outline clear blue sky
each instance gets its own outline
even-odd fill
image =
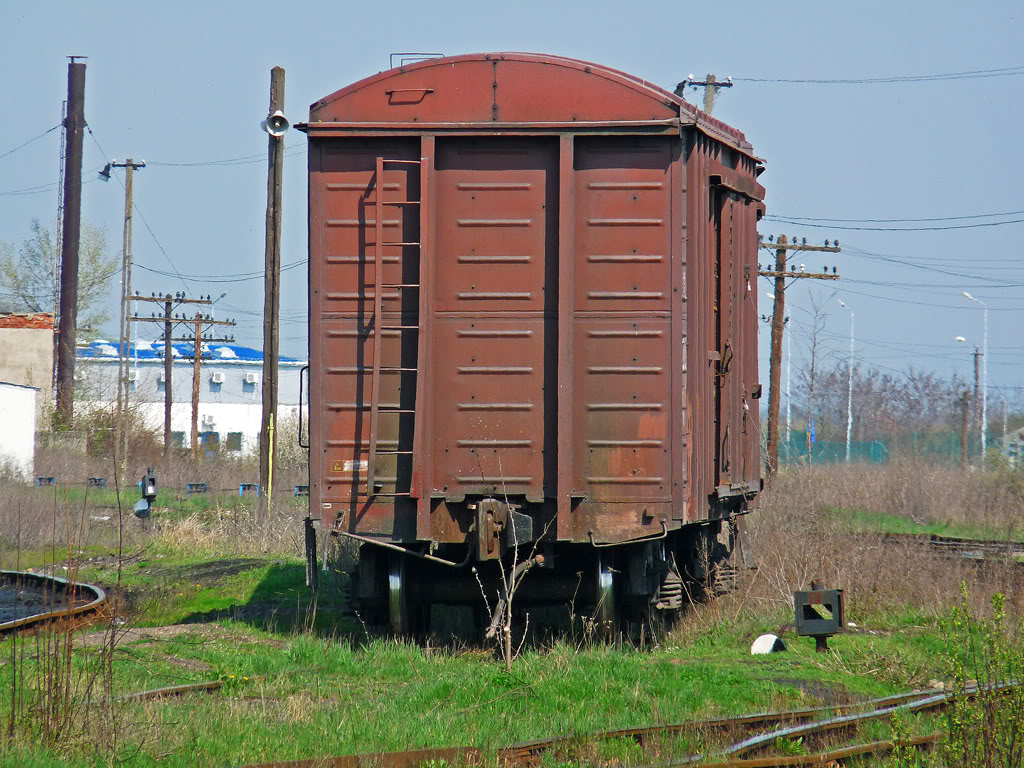
[[[253,273],[263,269],[266,138],[257,125],[266,112],[270,67],[287,68],[286,112],[292,120],[304,119],[311,101],[387,66],[391,51],[424,50],[449,54],[493,50],[539,51],[587,59],[628,71],[671,88],[689,73],[754,78],[863,78],[983,70],[1024,65],[1024,9],[1019,2],[727,3],[548,2],[310,3],[206,2],[3,3],[0,7],[0,63],[5,71],[0,154],[56,124],[66,89],[66,54],[87,54],[86,117],[107,157],[86,137],[83,216],[106,229],[112,250],[119,250],[123,199],[119,184],[94,182],[96,170],[110,157],[145,159],[150,165],[136,176],[135,199],[176,269],[185,276]],[[743,130],[766,163],[769,214],[836,219],[947,217],[1024,210],[1020,127],[1024,120],[1024,75],[934,82],[834,85],[741,82],[720,96],[715,115]],[[816,241],[838,237],[846,253],[800,259],[811,268],[837,263],[844,279],[835,284],[797,285],[788,294],[798,324],[815,288],[826,298],[833,288],[857,313],[858,359],[901,370],[909,365],[969,375],[969,349],[952,341],[958,334],[980,344],[983,316],[960,292],[966,288],[990,305],[990,384],[1021,387],[1024,367],[1024,258],[1021,247],[1024,224],[924,232],[853,231],[762,222],[763,235],[785,233]],[[0,240],[21,242],[35,216],[51,226],[56,214],[57,131],[0,161]],[[305,137],[292,131],[287,138],[283,263],[306,258]],[[260,346],[262,279],[187,283],[191,292],[225,296],[218,313],[239,318],[238,342]],[[305,356],[305,266],[296,266],[283,276],[282,353]],[[173,270],[142,221],[135,221],[135,285],[139,291],[182,290],[182,282],[141,269]],[[848,348],[849,315],[831,299],[825,345],[840,359]],[[255,155],[253,162],[183,167],[156,163],[192,163]],[[769,284],[761,280],[761,307],[767,312]],[[36,194],[1,194],[49,183]],[[855,253],[884,254],[917,267]],[[794,363],[803,356],[797,325]],[[763,328],[761,350],[766,361],[769,333]],[[993,222],[993,218],[925,225]]]

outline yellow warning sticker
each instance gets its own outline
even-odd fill
[[[335,472],[339,472],[343,471],[342,466],[342,462],[340,461],[335,461],[332,467],[332,471]]]

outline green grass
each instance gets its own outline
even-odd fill
[[[861,638],[845,637],[833,641],[839,661],[815,655],[809,642],[794,642],[789,653],[768,657],[750,658],[745,643],[728,631],[693,648],[665,648],[654,652],[622,651],[602,647],[579,650],[563,643],[546,650],[526,652],[509,676],[488,653],[435,651],[382,639],[362,644],[345,639],[269,633],[238,622],[227,622],[210,631],[183,634],[165,641],[135,641],[125,644],[116,668],[118,692],[210,679],[224,679],[230,684],[220,692],[128,707],[123,715],[133,725],[125,734],[122,765],[153,766],[161,755],[168,766],[214,766],[432,746],[474,745],[492,750],[501,744],[552,735],[581,736],[597,730],[817,703],[792,682],[816,683],[861,696],[877,696],[905,686],[856,673],[875,653]],[[51,764],[87,765],[86,757],[62,759],[50,754]],[[631,754],[632,746],[612,743],[601,749]],[[693,653],[715,649],[712,656]]]
[[[655,651],[574,645],[568,640],[526,651],[507,675],[489,648],[441,649],[368,637],[358,623],[341,617],[337,591],[326,587],[314,611],[304,583],[304,564],[290,559],[241,563],[162,552],[129,562],[122,570],[122,588],[137,595],[141,627],[185,623],[176,634],[128,635],[117,651],[114,666],[114,694],[219,678],[228,684],[217,692],[124,707],[118,763],[127,766],[219,766],[433,746],[473,745],[489,750],[506,743],[555,735],[582,737],[597,730],[819,704],[824,696],[873,697],[907,689],[937,675],[943,640],[934,626],[902,633],[895,618],[891,635],[843,635],[832,639],[833,655],[815,654],[812,639],[787,637],[788,653],[751,658],[748,645],[762,631],[773,631],[786,617],[780,614],[710,622],[671,634]],[[6,754],[0,765],[96,765],[86,738],[68,755],[27,746]],[[642,754],[629,742],[582,747],[581,755],[639,764]],[[108,585],[116,574],[111,563],[83,568],[79,577]],[[99,664],[97,649],[76,650],[76,670],[89,670]],[[685,738],[670,746],[679,753],[708,746]],[[0,667],[1,690],[10,690],[12,666]],[[0,644],[0,659],[10,659],[10,639]]]
[[[1024,531],[1019,530],[1009,531],[975,523],[965,523],[926,521],[919,522],[901,515],[875,512],[858,509],[832,508],[828,511],[829,517],[847,531],[864,533],[941,535],[950,537],[965,538],[1024,541]]]

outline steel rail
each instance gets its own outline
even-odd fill
[[[956,696],[957,692],[950,691],[918,700],[887,707],[870,712],[836,717],[825,720],[790,727],[751,737],[728,747],[716,756],[723,758],[736,757],[770,745],[777,739],[791,739],[843,729],[873,720],[887,719],[899,712],[918,712],[942,708]],[[1022,687],[1019,680],[988,686],[978,686],[968,687],[963,693],[964,697],[971,698],[984,691],[1008,691]],[[666,766],[704,765],[709,757],[700,755],[694,755],[667,763]]]
[[[947,536],[936,534],[883,533],[877,534],[882,544],[909,544],[929,547],[949,556],[981,561],[988,559],[987,556],[998,555],[1004,558],[1024,555],[1024,541],[988,539],[977,539]],[[863,539],[873,535],[868,533],[855,533],[854,537]]]
[[[796,766],[823,765],[835,765],[837,761],[853,757],[892,751],[897,745],[918,748],[931,747],[943,737],[941,733],[936,733],[900,740],[878,741],[846,747],[823,753],[747,759],[737,759],[723,762],[709,763],[702,763],[700,768],[774,768]]]
[[[642,745],[648,738],[697,731],[727,731],[740,728],[749,730],[789,722],[808,720],[823,713],[840,713],[860,709],[886,707],[898,702],[904,702],[933,695],[935,691],[928,689],[907,692],[848,705],[836,705],[775,712],[767,712],[707,719],[673,724],[627,728],[595,733],[586,738],[593,740],[632,738]],[[579,737],[564,736],[519,743],[502,749],[501,754],[506,760],[519,761],[538,756],[543,752],[562,744],[577,742]]]
[[[893,705],[922,699],[927,700],[935,698],[933,689],[906,692],[843,706],[826,706],[795,710],[760,713],[692,721],[674,724],[617,729],[583,736],[562,736],[516,743],[497,750],[498,763],[505,766],[522,766],[534,764],[542,754],[554,748],[579,742],[581,738],[588,741],[631,738],[643,745],[648,739],[687,732],[717,730],[726,732],[738,728],[747,730],[807,719],[826,712],[831,713],[870,708],[870,714],[893,709]],[[361,768],[372,765],[387,768],[411,768],[430,761],[452,761],[466,763],[480,763],[483,757],[483,751],[474,747],[445,747],[373,754],[360,754],[291,761],[283,761],[254,764],[245,768]],[[689,755],[685,760],[690,762],[704,758]],[[793,758],[808,758],[804,755]],[[798,765],[814,763],[792,763]],[[975,689],[967,689],[969,694]]]
[[[53,589],[49,594],[56,596],[59,592],[63,592],[62,599],[75,599],[75,595],[81,591],[92,593],[93,600],[82,604],[34,614],[9,621],[0,623],[0,634],[5,634],[12,631],[51,621],[71,618],[97,610],[108,600],[104,589],[91,584],[71,581],[62,577],[16,571],[0,570],[0,579],[7,583],[24,584],[31,582],[42,590]]]

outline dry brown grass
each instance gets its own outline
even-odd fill
[[[748,535],[758,566],[754,584],[747,583],[730,599],[751,601],[791,605],[793,591],[807,588],[813,578],[829,587],[842,588],[854,616],[869,617],[894,611],[936,615],[944,613],[959,601],[961,581],[966,583],[978,610],[983,612],[993,592],[1003,592],[1011,608],[1019,615],[1024,612],[1024,566],[1011,563],[980,563],[940,556],[926,547],[868,534],[851,536],[831,511],[837,508],[903,516],[920,523],[973,523],[1008,534],[1019,533],[1024,523],[1024,473],[997,472],[971,473],[919,463],[898,463],[882,467],[870,466],[796,468],[780,473],[773,487],[761,496],[758,510],[749,516]]]
[[[259,462],[256,456],[236,456],[225,452],[214,458],[193,460],[189,452],[177,452],[166,460],[158,453],[130,454],[125,469],[125,476],[131,484],[137,482],[150,466],[155,469],[161,487],[183,489],[189,483],[206,482],[211,491],[237,489],[240,483],[259,483]],[[55,477],[58,484],[84,484],[89,477],[105,477],[109,488],[113,488],[113,464],[110,458],[98,458],[56,447],[40,447],[36,456],[36,475]],[[305,463],[296,459],[295,451],[282,448],[274,477],[274,489],[286,489],[309,482]]]
[[[276,555],[304,556],[304,530],[299,520],[292,514],[274,511],[269,517],[256,509],[237,512],[227,512],[213,516],[192,515],[180,520],[163,523],[153,534],[153,541],[172,550],[213,557],[277,554]]]

